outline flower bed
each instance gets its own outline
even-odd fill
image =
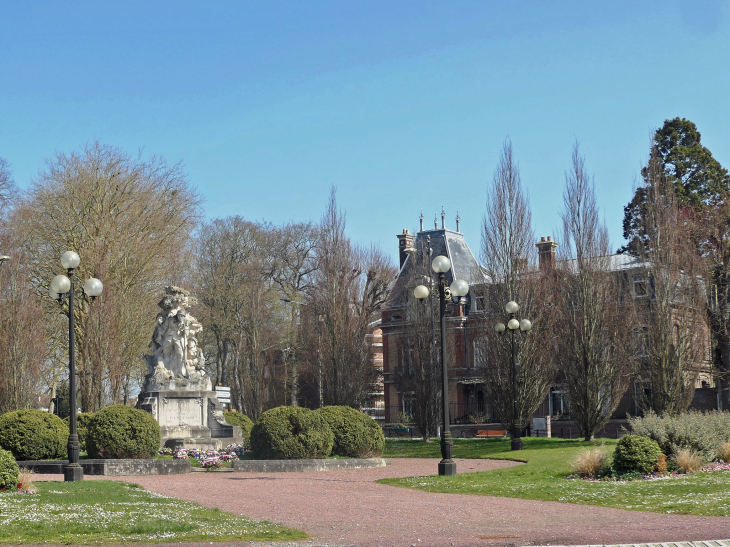
[[[623,475],[609,474],[599,477],[582,477],[576,474],[570,474],[565,478],[572,479],[581,479],[587,482],[624,482],[640,480],[663,480],[687,477],[690,473],[683,473],[675,470],[662,473],[656,472],[651,474],[629,473]],[[720,471],[730,471],[730,463],[726,462],[711,462],[703,466],[697,473],[708,473]]]
[[[231,467],[231,463],[244,454],[245,450],[243,446],[234,443],[219,451],[213,450],[204,451],[195,447],[189,448],[182,447],[173,453],[173,458],[178,459],[189,459],[194,467],[201,467],[210,470],[218,469],[224,467]]]
[[[16,494],[34,494],[37,492],[34,488],[27,486],[24,489],[24,484],[22,483],[18,483],[15,489],[2,488],[2,492],[11,494],[15,493]]]

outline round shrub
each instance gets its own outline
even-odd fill
[[[240,426],[243,438],[245,440],[249,439],[252,429],[254,425],[251,419],[243,413],[227,411],[223,413],[226,421],[229,425]]]
[[[90,413],[82,413],[77,415],[77,434],[79,441],[81,451],[84,452],[86,451],[86,439],[88,424],[90,420],[94,413],[88,412]],[[70,416],[66,416],[63,420],[67,427],[70,429]]]
[[[19,468],[11,452],[0,448],[0,490],[7,490],[12,491],[16,489],[18,483],[19,473]]]
[[[89,420],[86,437],[86,446],[88,455],[92,458],[115,459],[129,458],[134,459],[153,458],[157,453],[160,446],[161,433],[159,425],[153,416],[145,411],[124,405],[114,405],[103,409],[94,414]]]
[[[252,429],[250,439],[252,451],[257,459],[293,459],[320,458],[328,456],[332,450],[334,435],[321,414],[299,407],[277,407],[263,413],[259,421]]]
[[[0,447],[10,451],[17,460],[32,460],[55,459],[66,455],[69,432],[62,419],[52,414],[38,410],[17,410],[0,416]]]
[[[381,427],[369,416],[355,409],[345,406],[329,406],[313,411],[317,414],[321,414],[334,434],[334,442],[331,454],[345,457],[362,458],[381,456],[385,446],[385,439]]]
[[[626,435],[619,440],[616,446],[613,457],[613,466],[615,471],[619,474],[633,473],[636,472],[646,474],[650,474],[656,470],[659,459],[662,452],[657,442],[647,437],[635,435]]]

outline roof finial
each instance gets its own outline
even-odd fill
[[[422,233],[423,229],[423,222],[424,220],[423,211],[421,207],[420,222],[420,230]]]
[[[437,215],[435,215],[434,220],[434,230],[438,229],[438,224]]]
[[[445,213],[443,205],[442,208],[441,216],[442,222],[442,229],[445,229]]]
[[[456,222],[456,231],[459,232],[460,232],[460,219],[459,214],[457,209]]]

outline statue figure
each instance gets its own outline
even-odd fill
[[[202,380],[205,375],[204,368],[205,363],[203,354],[197,343],[197,335],[202,332],[202,326],[193,316],[188,313],[187,308],[195,303],[188,291],[174,286],[166,286],[165,295],[158,304],[162,310],[157,316],[155,328],[149,345],[152,349],[152,355],[145,356],[149,367],[149,376],[160,380],[178,378],[185,378],[193,380]]]

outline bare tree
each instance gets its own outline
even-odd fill
[[[587,173],[577,142],[573,149],[571,170],[566,175],[566,184],[563,196],[564,208],[561,214],[563,226],[563,244],[560,262],[552,277],[556,298],[553,310],[559,327],[555,357],[561,380],[567,389],[571,419],[578,425],[586,441],[593,439],[596,432],[607,422],[619,403],[630,382],[635,362],[632,349],[633,308],[624,304],[625,285],[622,281],[622,272],[613,271],[607,229],[600,219],[593,184]]]
[[[132,159],[117,148],[94,143],[70,154],[58,154],[31,184],[24,198],[14,212],[14,221],[23,224],[24,243],[29,253],[29,274],[39,294],[43,295],[47,314],[66,313],[66,307],[60,309],[46,296],[50,280],[61,271],[59,258],[66,249],[78,252],[82,261],[75,275],[80,281],[95,275],[103,281],[105,288],[96,325],[95,342],[89,332],[90,310],[85,300],[79,299],[75,308],[79,383],[83,411],[96,410],[106,402],[119,397],[119,381],[123,377],[125,386],[144,369],[142,357],[147,345],[150,319],[155,315],[157,297],[177,256],[184,252],[189,235],[199,220],[201,199],[189,185],[179,165],[170,167],[160,159]],[[126,370],[110,372],[106,358]]]
[[[38,304],[26,264],[28,251],[23,242],[21,227],[14,223],[10,217],[12,207],[18,196],[18,190],[14,183],[10,169],[6,161],[0,157],[0,254],[12,257],[8,261],[0,264],[0,414],[22,408],[35,408],[38,404],[38,396],[41,392],[44,368],[44,315]]]
[[[299,390],[299,371],[304,349],[299,320],[304,296],[310,287],[311,278],[316,269],[316,254],[317,232],[316,227],[310,222],[304,223],[291,223],[276,229],[272,266],[270,277],[280,288],[283,301],[289,303],[290,320],[286,335],[287,341],[283,356],[285,371],[285,398],[293,406],[298,406]]]
[[[518,166],[514,159],[510,140],[506,139],[488,196],[482,234],[482,260],[485,266],[483,285],[485,292],[485,321],[482,338],[475,353],[475,364],[485,381],[485,389],[496,416],[514,438],[525,428],[537,407],[544,400],[554,375],[550,360],[551,335],[550,295],[536,273],[537,259],[528,198],[523,191]],[[520,307],[519,315],[532,321],[534,327],[528,336],[517,333],[516,377],[512,374],[510,337],[497,335],[493,327],[494,323],[505,320],[505,305],[510,301],[516,301]]]
[[[684,208],[682,212],[690,223],[691,234],[697,248],[708,264],[710,288],[710,301],[707,309],[710,323],[716,344],[714,361],[717,365],[715,372],[718,391],[721,397],[721,408],[730,408],[729,390],[730,380],[730,197],[724,196],[710,206],[700,210]]]
[[[280,377],[275,369],[275,361],[285,340],[288,321],[285,308],[280,299],[279,287],[272,279],[275,255],[272,251],[280,234],[272,225],[249,222],[237,216],[213,221],[202,228],[198,241],[197,292],[201,302],[200,317],[206,328],[208,353],[215,368],[215,377],[218,382],[232,385],[232,400],[237,408],[255,420],[268,408],[284,401],[283,392],[284,378]]]
[[[13,197],[17,194],[17,188],[15,185],[9,165],[6,160],[0,157],[0,215],[5,218],[6,216]]]
[[[38,396],[41,392],[41,384],[44,361],[44,353],[45,345],[43,312],[39,305],[25,265],[26,250],[21,246],[12,244],[15,234],[5,234],[2,238],[3,247],[12,253],[12,259],[0,266],[0,414],[23,408],[35,408],[38,404]]]
[[[423,301],[419,301],[412,295],[415,287],[422,284],[432,275],[430,269],[430,253],[426,241],[422,238],[419,249],[409,257],[413,267],[409,269],[404,291],[407,302],[407,323],[401,340],[402,346],[402,366],[395,370],[394,378],[399,391],[406,397],[412,397],[413,420],[422,433],[424,441],[429,441],[431,436],[435,435],[440,421],[441,392],[442,382],[439,355],[440,348],[436,335],[438,328],[438,297],[431,294]]]
[[[709,356],[709,330],[705,324],[706,312],[705,290],[706,286],[704,262],[698,254],[688,230],[691,226],[680,209],[675,191],[663,172],[659,154],[653,149],[648,165],[643,171],[643,187],[646,194],[644,225],[645,241],[637,244],[638,254],[645,264],[644,287],[634,300],[639,323],[636,328],[637,348],[646,356],[639,372],[646,385],[641,405],[659,415],[673,415],[686,410],[691,402],[699,373]]]
[[[378,317],[387,297],[389,288],[395,278],[396,270],[389,259],[377,249],[356,249],[345,234],[345,216],[337,207],[335,191],[333,187],[327,209],[319,226],[317,250],[317,267],[307,301],[318,318],[317,332],[308,332],[310,340],[316,337],[321,343],[317,356],[323,371],[322,375],[324,403],[358,408],[366,402],[368,392],[376,379],[376,372],[370,360],[369,349],[366,339],[369,324]]]
[[[229,380],[229,361],[235,341],[239,318],[244,306],[244,292],[248,287],[244,285],[244,270],[260,247],[261,226],[236,216],[223,219],[217,219],[203,226],[197,239],[197,262],[195,287],[201,306],[199,316],[205,326],[204,335],[208,341],[212,338],[214,345],[214,351],[207,350],[208,359],[214,366],[213,376],[216,383],[228,384]],[[206,343],[206,349],[211,347],[211,343]]]

